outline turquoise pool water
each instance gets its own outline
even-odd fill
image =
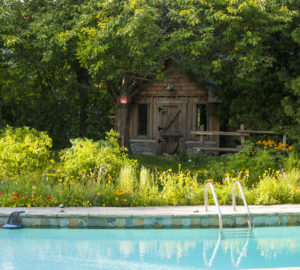
[[[300,267],[300,227],[280,227],[276,228],[255,228],[254,233],[254,238],[240,238],[233,234],[233,238],[219,240],[219,231],[215,229],[188,229],[142,230],[60,229],[40,229],[0,230],[0,269],[7,270],[56,270],[115,269],[153,269],[157,270],[182,269],[238,269],[261,268]]]

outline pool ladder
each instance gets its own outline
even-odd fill
[[[213,184],[210,182],[207,183],[205,187],[205,211],[208,211],[208,188],[210,188],[212,192],[215,204],[217,209],[219,220],[220,235],[222,239],[237,237],[235,238],[246,237],[253,237],[253,229],[254,225],[252,221],[248,205],[240,182],[236,181],[235,181],[232,188],[232,203],[234,211],[236,211],[236,186],[238,186],[243,200],[243,202],[247,212],[247,217],[248,227],[247,229],[241,228],[243,229],[227,230],[223,230],[222,217],[222,215],[220,207],[216,193]]]
[[[248,229],[235,229],[223,230],[222,219],[222,215],[220,207],[215,190],[212,183],[208,182],[205,187],[205,210],[208,211],[208,187],[211,189],[213,196],[215,204],[217,208],[219,220],[219,237],[209,261],[207,259],[206,254],[207,246],[204,242],[203,251],[203,257],[206,267],[211,267],[220,245],[221,240],[229,239],[236,238],[246,238],[246,242],[245,242],[237,260],[235,260],[233,252],[234,248],[233,246],[233,242],[231,242],[231,256],[232,264],[236,267],[238,267],[240,263],[242,258],[246,252],[250,237],[251,238],[254,236],[253,231],[254,225],[252,221],[248,205],[240,182],[236,181],[233,185],[232,190],[232,203],[234,211],[236,211],[236,198],[235,194],[237,184],[241,194],[247,213]]]

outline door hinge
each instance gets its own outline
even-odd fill
[[[168,110],[168,108],[164,107],[160,107],[158,108],[159,112],[163,111],[161,112],[167,112]]]
[[[160,128],[162,127],[158,126],[158,130],[159,132],[163,130],[165,131],[167,129],[163,128]]]

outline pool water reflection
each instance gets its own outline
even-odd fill
[[[152,230],[148,229],[142,230],[75,229],[25,229],[13,231],[0,230],[0,269],[10,270],[37,269],[50,270],[85,269],[188,269],[238,269],[261,268],[300,267],[300,227],[273,227],[269,228],[254,228],[254,237],[250,238],[245,237],[241,238],[235,237],[223,239],[219,239],[219,229],[180,229]]]

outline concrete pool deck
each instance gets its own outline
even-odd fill
[[[0,225],[5,223],[10,213],[14,211],[25,210],[25,213],[20,215],[22,224],[26,227],[36,227],[40,228],[44,227],[77,228],[200,228],[219,227],[217,208],[213,205],[209,206],[208,212],[206,212],[204,206],[199,206],[169,206],[147,207],[68,207],[64,208],[64,212],[60,212],[59,208],[50,207],[46,208],[35,207],[29,208],[0,208]],[[249,205],[251,216],[255,226],[295,226],[300,225],[300,205],[283,205],[261,206]],[[221,206],[224,227],[243,227],[247,226],[247,215],[244,206],[237,206],[237,211],[233,211],[232,206]]]

